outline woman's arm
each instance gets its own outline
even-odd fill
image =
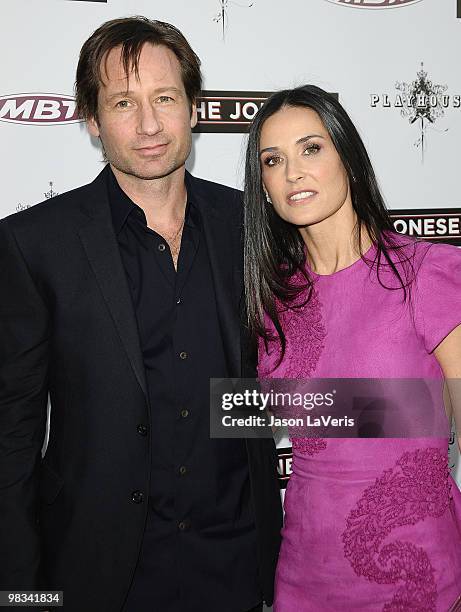
[[[458,438],[458,445],[461,452],[461,325],[459,325],[435,348],[434,354],[440,365],[446,380]]]

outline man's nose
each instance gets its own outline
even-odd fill
[[[154,106],[150,103],[147,103],[140,106],[138,120],[137,133],[151,136],[163,130],[163,127],[161,119]]]

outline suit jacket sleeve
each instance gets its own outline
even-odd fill
[[[37,588],[40,556],[38,532],[38,472],[46,425],[48,356],[50,337],[49,329],[50,319],[46,306],[36,287],[7,220],[0,221],[0,379],[0,548],[1,552],[0,571],[0,590]]]

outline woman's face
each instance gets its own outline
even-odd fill
[[[265,121],[262,127],[260,141],[260,159],[263,183],[278,215],[288,222],[298,226],[307,226],[319,223],[332,216],[345,204],[352,207],[347,173],[329,135],[317,113],[311,109],[300,107],[283,107]]]

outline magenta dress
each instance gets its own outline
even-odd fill
[[[449,432],[447,424],[447,436],[442,438],[354,439],[293,438],[293,466],[284,502],[285,521],[276,578],[275,612],[297,612],[382,611],[447,612],[455,603],[455,608],[461,593],[461,494],[448,469],[447,453]],[[441,370],[433,354],[434,349],[461,321],[461,250],[449,245],[417,243],[399,236],[416,272],[409,301],[402,303],[402,292],[383,288],[377,278],[376,270],[360,259],[349,267],[330,275],[319,276],[308,270],[314,281],[314,293],[308,304],[300,309],[281,312],[280,317],[287,341],[286,354],[281,364],[274,369],[279,352],[278,342],[270,342],[267,353],[261,343],[259,351],[259,375],[264,378],[442,378]],[[380,278],[388,286],[396,286],[395,277],[384,267]],[[373,246],[365,256],[372,260],[375,252]],[[443,405],[436,405],[433,410],[443,410]]]

